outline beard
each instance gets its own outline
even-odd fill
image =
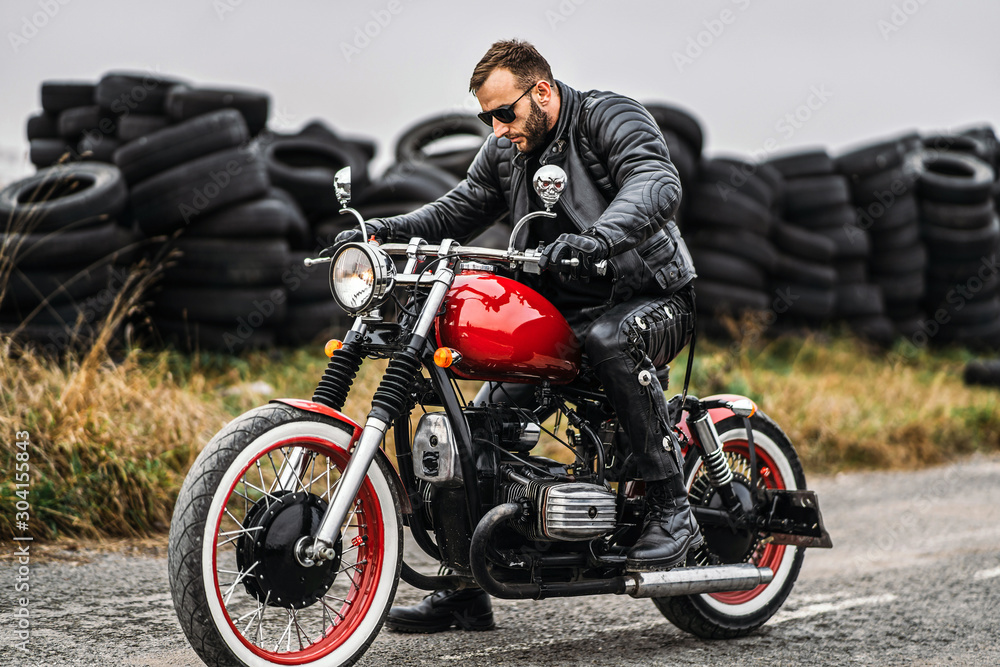
[[[523,148],[519,148],[520,152],[525,153],[529,153],[537,149],[542,144],[548,131],[549,118],[547,112],[543,111],[533,100],[530,100],[530,110],[528,116],[525,121],[523,136],[525,140]]]

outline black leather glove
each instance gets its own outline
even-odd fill
[[[379,243],[386,243],[394,238],[394,228],[391,222],[375,218],[365,222],[365,226],[368,233],[369,237],[374,236]],[[360,227],[353,227],[339,233],[335,238],[334,245],[338,246],[348,242],[354,242],[365,241],[368,239],[363,238]]]
[[[564,233],[557,237],[555,241],[544,248],[539,259],[539,266],[541,270],[549,270],[565,273],[574,279],[588,280],[596,263],[607,258],[609,249],[603,240],[595,236]],[[579,263],[575,266],[563,264],[564,260],[578,259]]]

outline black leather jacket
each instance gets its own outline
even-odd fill
[[[592,91],[583,93],[557,81],[562,102],[553,140],[540,156],[540,164],[556,164],[567,172],[568,184],[558,204],[581,233],[589,229],[608,243],[614,286],[611,302],[620,303],[640,293],[669,294],[689,283],[696,275],[691,257],[673,219],[681,197],[680,181],[660,131],[648,112],[634,100],[609,92]],[[395,238],[419,236],[435,243],[446,237],[469,240],[510,210],[512,222],[530,212],[531,175],[525,173],[525,158],[507,139],[490,135],[470,167],[466,178],[445,196],[409,214],[391,218]]]

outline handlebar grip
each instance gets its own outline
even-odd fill
[[[593,265],[590,273],[593,275],[605,276],[607,271],[607,260],[601,260]],[[561,265],[574,267],[580,264],[579,258],[570,258],[572,259],[561,260]]]

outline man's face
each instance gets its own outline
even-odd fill
[[[477,98],[483,111],[489,111],[518,100],[513,108],[516,116],[512,123],[504,123],[493,117],[493,133],[499,138],[506,136],[522,154],[532,152],[542,144],[551,124],[548,112],[541,108],[536,101],[536,93],[534,89],[518,101],[524,90],[520,86],[516,78],[508,69],[496,69],[487,78],[477,92]]]

